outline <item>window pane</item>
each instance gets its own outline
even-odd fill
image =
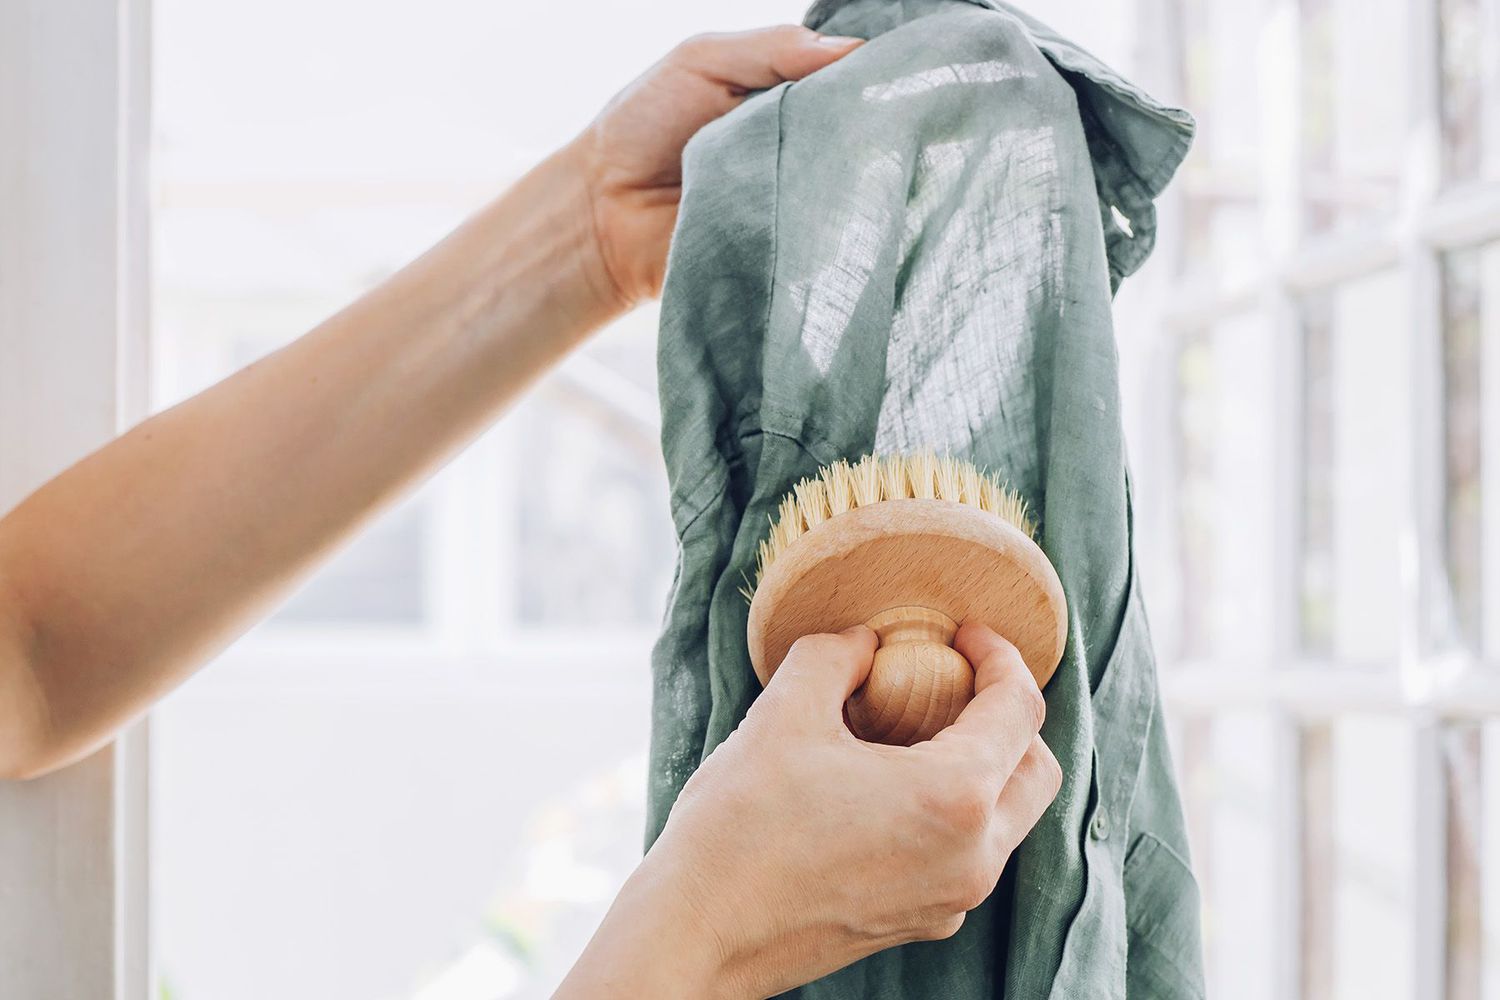
[[[1481,390],[1480,293],[1477,256],[1472,253],[1450,255],[1445,261],[1443,291],[1444,328],[1446,548],[1446,557],[1458,635],[1471,650],[1480,647],[1481,479],[1480,396]]]
[[[586,366],[572,365],[517,412],[519,466],[515,471],[519,485],[520,607],[522,623],[536,625],[655,625],[661,617],[673,567],[675,548],[655,414],[654,315],[646,313],[621,326],[585,355]]]
[[[1301,0],[1302,157],[1305,218],[1308,230],[1320,231],[1391,214],[1396,207],[1407,130],[1411,61],[1406,4],[1401,0]]]
[[[1402,607],[1400,554],[1404,482],[1400,481],[1401,462],[1391,460],[1410,444],[1410,388],[1406,323],[1409,304],[1405,278],[1387,272],[1309,298],[1303,302],[1303,400],[1301,623],[1304,648],[1317,655],[1335,655],[1346,661],[1379,661],[1396,655]]]
[[[1494,446],[1497,434],[1484,432],[1486,427],[1497,427],[1494,385],[1500,385],[1500,245],[1449,253],[1444,259],[1442,292],[1444,320],[1443,341],[1445,387],[1445,550],[1452,611],[1443,640],[1455,641],[1475,654],[1489,649],[1497,618],[1486,609],[1497,598],[1484,583],[1496,564],[1495,543],[1486,527],[1485,506],[1497,502],[1493,491],[1485,488],[1494,463],[1485,461],[1485,448]]]
[[[644,821],[644,756],[650,716],[645,646],[618,646],[559,662],[514,661],[467,670],[429,660],[418,671],[396,663],[247,663],[228,689],[219,677],[198,677],[152,715],[153,928],[163,996],[224,1000],[547,996],[580,951],[620,883],[638,862]]]
[[[1277,394],[1269,328],[1257,314],[1229,318],[1212,329],[1183,338],[1178,359],[1177,440],[1180,626],[1178,659],[1229,658],[1262,663],[1269,657],[1273,607],[1272,547],[1263,544],[1274,523],[1274,491],[1266,487],[1274,479],[1273,422],[1268,416]]]
[[[1333,341],[1331,301],[1328,296],[1317,296],[1304,302],[1302,316],[1302,390],[1301,408],[1303,437],[1301,514],[1300,615],[1302,645],[1310,652],[1327,655],[1331,650],[1333,625],[1333,552],[1334,480],[1332,463],[1334,426]]]
[[[1415,902],[1413,829],[1415,748],[1410,724],[1399,718],[1347,716],[1330,723],[1307,725],[1301,738],[1302,782],[1302,967],[1304,996],[1337,1000],[1409,996],[1414,982],[1413,906]]]
[[[1500,249],[1468,250],[1447,255],[1443,262],[1443,377],[1445,381],[1445,416],[1446,558],[1452,598],[1451,635],[1474,653],[1484,648],[1484,569],[1485,561],[1484,502],[1484,456],[1485,374],[1496,362],[1496,331],[1500,329]],[[1485,324],[1495,328],[1487,338]]]
[[[1500,39],[1496,38],[1493,8],[1486,12],[1484,0],[1437,0],[1440,34],[1442,93],[1443,165],[1446,182],[1454,184],[1500,176],[1500,162],[1496,148],[1500,142],[1496,122],[1500,112],[1495,61],[1500,55]],[[1487,31],[1486,17],[1492,19]]]
[[[1188,269],[1201,269],[1221,280],[1252,271],[1261,259],[1261,229],[1258,211],[1260,62],[1255,46],[1243,42],[1259,30],[1265,17],[1265,0],[1235,3],[1224,0],[1179,0],[1180,30],[1184,45],[1182,93],[1184,106],[1192,108],[1200,126],[1179,180],[1185,193],[1184,240],[1179,252]]]
[[[1271,720],[1263,714],[1233,712],[1211,718],[1191,718],[1182,722],[1173,752],[1181,764],[1184,799],[1192,842],[1194,868],[1202,893],[1205,956],[1209,995],[1224,1000],[1271,1000],[1276,994],[1275,929],[1277,925],[1275,810],[1276,791],[1274,729]]]
[[[1447,1000],[1493,1000],[1500,995],[1500,867],[1489,850],[1500,827],[1500,723],[1458,722],[1445,727],[1442,738],[1448,832],[1446,846],[1447,894],[1446,962]]]
[[[1213,452],[1217,428],[1212,404],[1217,398],[1218,378],[1210,335],[1198,333],[1184,337],[1178,356],[1177,455],[1179,526],[1179,571],[1181,606],[1178,652],[1179,658],[1203,658],[1211,649],[1211,598],[1214,574],[1214,507]]]
[[[1480,848],[1485,827],[1482,812],[1483,749],[1482,728],[1473,724],[1454,724],[1443,728],[1441,747],[1445,772],[1446,860],[1446,1000],[1482,1000],[1483,866]]]
[[[305,624],[351,624],[420,625],[425,619],[424,585],[427,569],[425,505],[413,501],[381,517],[303,585],[273,618],[275,622]]]
[[[1500,999],[1500,861],[1496,860],[1494,850],[1495,836],[1500,833],[1500,722],[1490,721],[1484,724],[1483,749],[1478,778],[1482,794],[1480,810],[1477,818],[1478,828],[1469,834],[1470,841],[1483,846],[1479,856],[1490,858],[1486,864],[1482,862],[1480,903],[1482,912],[1482,936],[1483,1000]]]

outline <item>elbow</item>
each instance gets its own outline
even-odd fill
[[[77,754],[71,754],[54,722],[54,708],[45,683],[38,631],[23,612],[24,603],[12,588],[7,587],[5,574],[0,571],[0,781],[26,781],[46,775],[68,764]]]
[[[59,727],[56,722],[54,705],[33,664],[25,657],[7,657],[0,653],[0,782],[22,782],[42,777],[72,764],[103,744],[105,739],[91,743],[72,727]]]
[[[9,782],[27,781],[44,776],[67,765],[78,756],[52,737],[45,722],[45,715],[35,716],[23,710],[17,711],[14,702],[0,707],[0,781]]]
[[[44,690],[26,657],[0,655],[0,780],[11,781],[27,780],[45,775],[67,763],[66,756],[53,735],[49,707]]]
[[[0,760],[0,782],[23,782],[44,776],[56,768],[57,763],[46,760],[44,755],[20,755],[7,752]]]
[[[45,729],[21,707],[12,702],[0,709],[0,781],[27,781],[47,774],[61,766],[64,762],[45,736]]]
[[[39,668],[39,644],[36,631],[24,612],[24,602],[14,588],[6,585],[9,581],[0,563],[0,781],[21,781],[40,777],[60,767],[65,761],[55,738],[51,707]]]

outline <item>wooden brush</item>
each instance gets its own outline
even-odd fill
[[[750,604],[747,634],[751,662],[761,682],[767,684],[797,637],[866,624],[876,632],[880,643],[869,677],[845,705],[851,730],[865,740],[904,746],[925,740],[952,722],[973,695],[973,669],[950,645],[959,625],[973,620],[988,625],[1015,645],[1040,687],[1047,683],[1061,658],[1067,634],[1066,601],[1056,572],[1036,542],[1025,501],[970,462],[926,453],[837,462],[798,484],[782,501],[758,555],[755,585],[743,590]]]

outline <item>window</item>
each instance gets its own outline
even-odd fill
[[[642,850],[650,696],[647,656],[664,604],[676,554],[658,442],[653,310],[642,310],[602,333],[434,479],[362,532],[269,620],[161,706],[152,719],[152,912],[156,995],[181,1000],[380,998],[459,1000],[546,996],[579,951]],[[800,18],[802,3],[669,3],[634,9],[598,2],[551,7],[444,0],[415,7],[334,0],[256,4],[155,0],[155,405],[169,405],[309,328],[415,255],[583,125],[621,85],[688,33]]]
[[[1139,540],[1163,664],[1163,683],[1204,901],[1212,995],[1242,998],[1397,996],[1473,1000],[1500,995],[1500,864],[1492,857],[1500,810],[1500,42],[1497,0],[1170,0],[1162,5],[1062,5],[1044,14],[1114,61],[1177,71],[1176,96],[1201,116],[1202,137],[1166,207],[1160,252],[1126,294],[1147,296],[1121,331],[1138,477]],[[407,997],[431,1000],[543,995],[582,943],[638,849],[647,687],[643,668],[671,548],[651,434],[650,314],[606,333],[459,461],[363,535],[267,623],[153,717],[151,785],[155,995],[166,997]],[[391,4],[155,1],[155,403],[169,403],[306,328],[400,264],[584,121],[645,59],[691,31],[796,19],[800,2],[528,5],[435,0],[420,13]],[[148,4],[61,5],[29,0],[0,10],[0,117],[29,156],[0,162],[0,204],[24,224],[0,231],[7,261],[25,266],[5,303],[52,338],[20,338],[21,363],[0,373],[1,490],[12,499],[142,410],[135,364],[143,354],[130,250],[142,246],[141,153]],[[3,946],[25,994],[144,996],[139,741],[132,739],[34,787],[2,789],[13,920]],[[36,386],[98,405],[40,433],[30,426],[56,411]],[[560,73],[541,37],[562,38],[583,74]],[[39,237],[67,243],[69,259],[25,250]],[[46,372],[33,386],[3,375]]]
[[[1496,12],[1486,0],[1438,0],[1443,170],[1448,183],[1458,185],[1469,181],[1500,178],[1500,95],[1500,80],[1496,70],[1500,47],[1496,30]]]
[[[1406,25],[1406,5],[1398,0],[1298,0],[1301,101],[1299,122],[1302,154],[1303,221],[1312,233],[1388,216],[1398,208],[1408,117],[1409,86],[1415,54]]]
[[[1176,96],[1200,117],[1201,136],[1168,203],[1161,249],[1139,281],[1153,300],[1122,327],[1126,398],[1165,392],[1171,405],[1142,409],[1130,429],[1139,476],[1137,536],[1157,630],[1165,693],[1203,898],[1210,996],[1242,998],[1438,997],[1471,1000],[1500,996],[1500,877],[1486,850],[1500,829],[1500,703],[1495,638],[1500,632],[1500,486],[1500,175],[1495,172],[1497,11],[1493,0],[1427,0],[1413,4],[1302,0],[1289,4],[1175,0],[1167,42],[1145,54],[1181,69]],[[1130,358],[1170,358],[1165,372]]]

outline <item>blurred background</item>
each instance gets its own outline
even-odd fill
[[[1120,293],[1118,316],[1140,559],[1202,887],[1211,996],[1241,998],[1500,998],[1500,860],[1500,735],[1500,114],[1500,0],[1055,0],[1032,10],[1200,121],[1199,141],[1162,207],[1157,255]],[[641,852],[649,695],[648,656],[676,557],[657,442],[653,310],[643,308],[596,339],[432,482],[366,532],[267,622],[152,715],[152,903],[156,980],[163,1000],[493,1000],[547,996]],[[787,0],[664,0],[650,4],[360,0],[154,0],[154,406],[168,405],[300,333],[405,262],[586,123],[610,95],[685,35],[801,19],[804,4]]]

